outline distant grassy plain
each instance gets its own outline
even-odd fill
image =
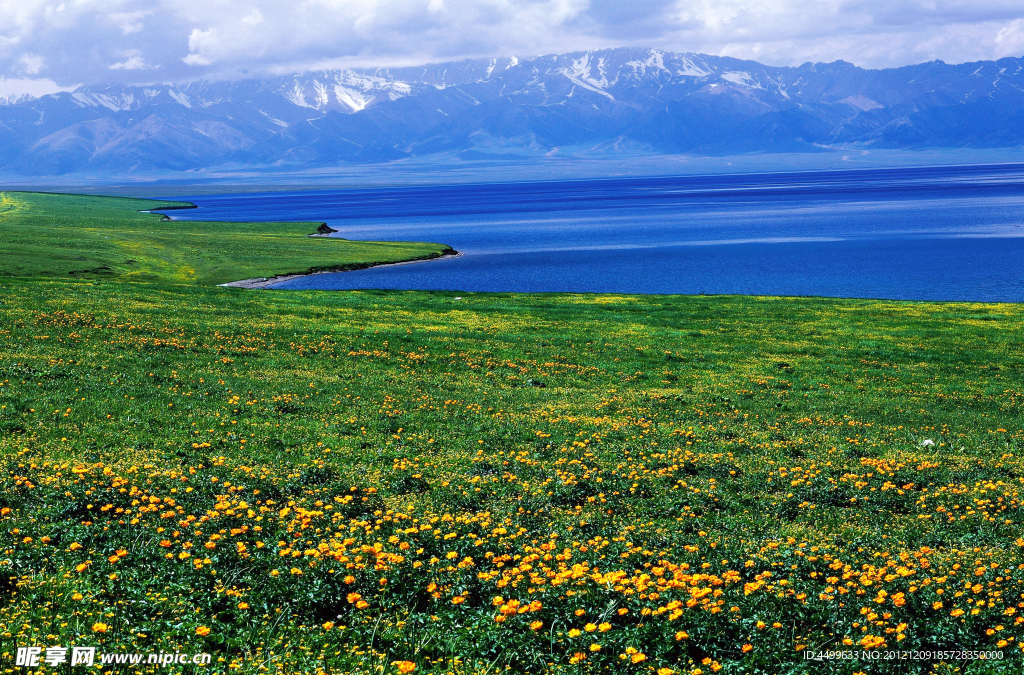
[[[209,651],[215,661],[194,672],[355,673],[1019,673],[1024,639],[1024,511],[1024,312],[1019,306],[788,298],[472,294],[409,292],[278,292],[215,288],[220,272],[133,278],[59,273],[37,252],[23,276],[0,279],[0,491],[1,573],[0,648],[7,669],[17,645],[95,645],[105,652]],[[803,650],[992,650],[1001,661],[945,657],[804,661]],[[316,249],[336,242],[296,238]],[[248,267],[244,277],[271,273]]]

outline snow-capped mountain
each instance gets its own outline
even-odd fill
[[[272,79],[137,86],[84,86],[75,91],[30,99],[0,100],[0,170],[8,174],[35,175],[198,169],[216,166],[315,167],[444,153],[467,157],[496,157],[514,155],[613,153],[625,148],[635,152],[716,154],[750,152],[814,151],[826,146],[921,147],[1009,147],[1024,144],[1024,60],[1015,58],[956,65],[934,62],[887,70],[865,70],[843,62],[783,68],[729,58],[651,50],[614,49],[558,55],[473,60],[407,68],[316,72]]]

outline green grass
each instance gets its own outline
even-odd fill
[[[164,220],[162,215],[139,212],[159,208],[181,208],[188,205],[175,202],[40,193],[0,192],[0,276],[31,277],[38,276],[117,277],[127,280],[213,285],[245,279],[311,271],[352,269],[382,263],[436,257],[449,249],[445,245],[409,242],[360,242],[334,238],[310,238],[318,223],[221,223]]]
[[[1024,584],[1024,311],[1017,305],[740,297],[616,296],[350,292],[259,293],[184,284],[0,278],[0,570],[0,654],[7,669],[16,645],[93,645],[103,652],[210,652],[214,663],[195,672],[394,673],[415,664],[415,673],[1020,673]],[[803,649],[860,651],[873,645],[883,658],[806,662]],[[961,660],[932,653],[962,649],[1002,652],[1001,660]],[[885,659],[892,650],[922,650],[924,658]]]

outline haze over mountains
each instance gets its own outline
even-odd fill
[[[726,57],[632,49],[614,49],[528,58],[482,59],[418,67],[320,72],[268,79],[145,86],[89,86],[40,98],[0,99],[0,172],[8,175],[39,176],[165,172],[235,166],[298,169],[378,162],[433,155],[473,159],[551,155],[590,156],[623,152],[719,155],[725,154],[818,151],[830,147],[895,148],[1003,148],[1024,145],[1024,59],[1013,58],[956,65],[934,62],[886,70],[866,70],[844,62],[778,68]]]

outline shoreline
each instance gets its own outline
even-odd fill
[[[221,284],[217,286],[224,287],[250,289],[266,289],[275,284],[294,279],[318,275],[355,271],[379,267],[403,265],[428,262],[445,258],[454,258],[461,257],[463,253],[450,248],[440,254],[408,260],[392,262],[368,263],[330,269],[299,273],[282,274],[271,277],[265,277],[246,279]],[[328,234],[308,235],[309,236],[329,236]]]

